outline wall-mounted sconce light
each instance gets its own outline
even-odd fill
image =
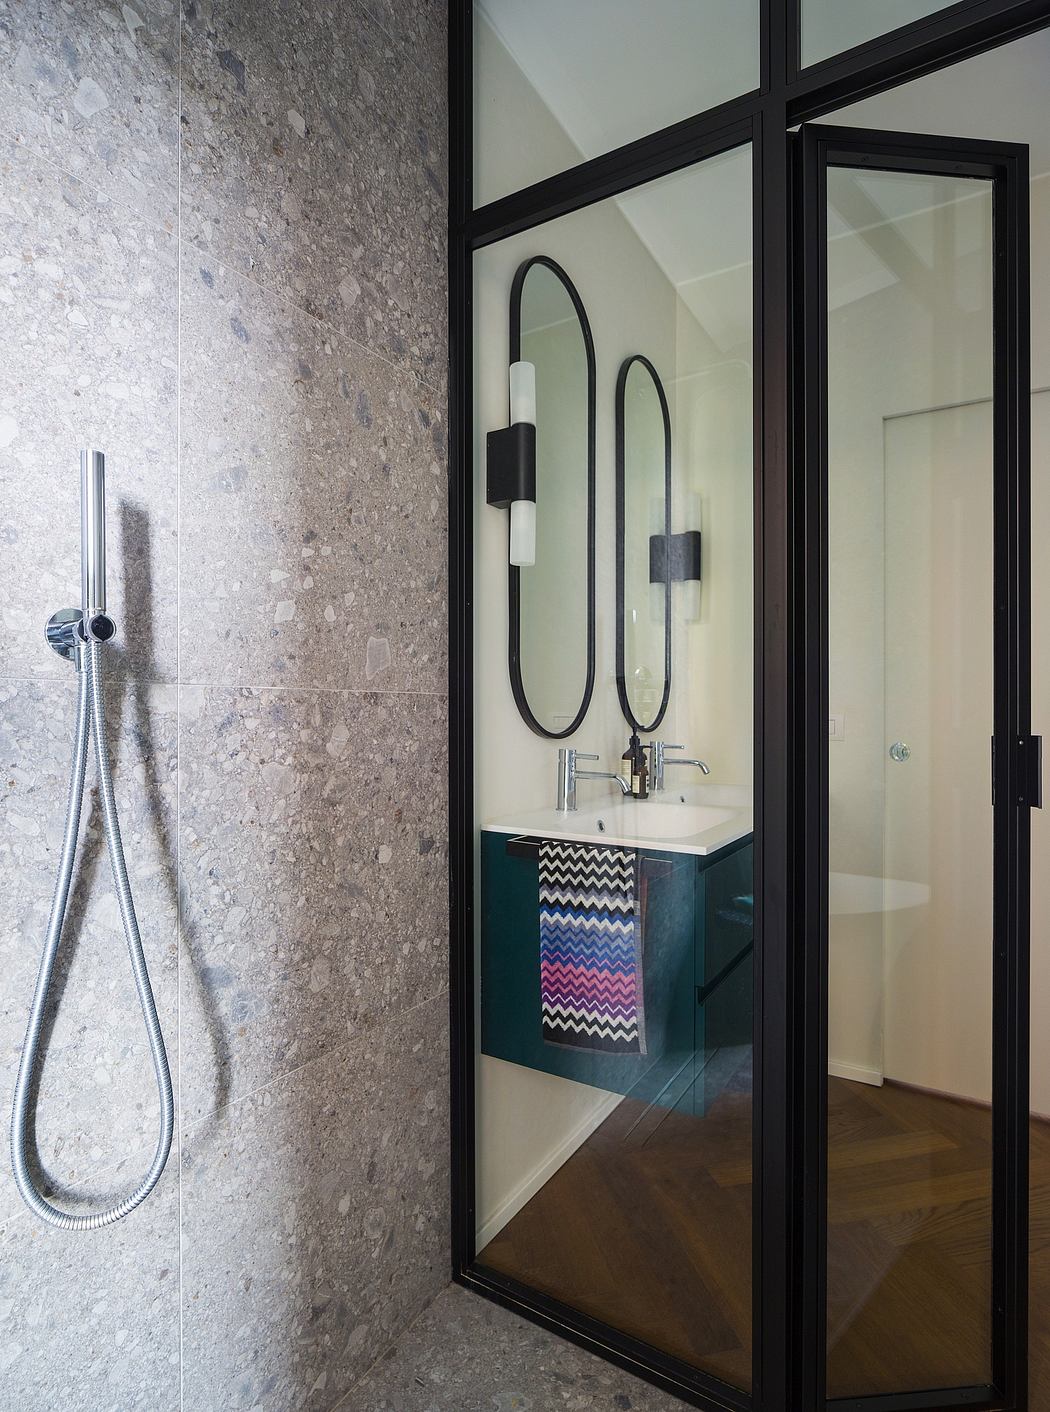
[[[686,622],[698,622],[701,616],[701,574],[702,508],[700,494],[690,491],[685,497],[687,522],[695,525],[697,538],[696,559],[696,578],[687,578],[683,584],[683,617]]]
[[[649,543],[650,583],[654,585],[682,582],[685,590],[684,616],[687,621],[698,621],[700,615],[701,550],[701,512],[699,496],[691,495],[687,498],[691,517],[699,528],[668,536],[651,533]]]
[[[536,418],[535,366],[526,360],[510,364],[510,426],[487,433],[487,503],[498,508],[510,508],[509,562],[517,567],[530,567],[536,563]]]

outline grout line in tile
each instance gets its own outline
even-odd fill
[[[175,225],[169,225],[156,217],[146,213],[129,201],[112,193],[94,177],[73,171],[48,153],[42,151],[28,139],[24,141],[13,140],[13,147],[32,160],[40,163],[52,171],[76,183],[86,190],[101,193],[107,202],[119,211],[130,214],[157,233],[166,236],[174,242],[177,238]],[[5,76],[0,75],[0,85],[12,93],[17,92],[17,87]],[[181,132],[176,131],[176,136],[179,143],[179,154],[181,158]],[[173,190],[177,202],[178,198],[178,186]],[[177,225],[178,210],[175,214]]]
[[[393,1340],[383,1349],[369,1366],[340,1397],[329,1412],[337,1412],[346,1407],[347,1401],[361,1386],[371,1374],[398,1346],[409,1334],[423,1316],[432,1306],[436,1299],[450,1287],[451,1281],[425,1300],[417,1312],[404,1326]]]
[[[411,66],[424,81],[429,96],[435,100],[435,107],[439,110],[444,110],[446,134],[448,127],[448,107],[447,90],[443,91],[435,76],[427,71],[408,50],[403,50]],[[391,129],[409,140],[415,139],[416,131],[403,117],[401,106],[395,103],[382,113],[380,121],[389,124]],[[396,40],[374,12],[361,0],[349,0],[358,15],[365,19],[392,47],[396,47]],[[438,72],[445,76],[447,69],[447,43],[440,45]],[[318,100],[323,103],[323,95],[311,75],[307,80],[313,87]],[[180,53],[182,36],[186,27],[180,14]]]
[[[408,364],[399,364],[338,326],[306,309],[293,298],[246,274],[213,250],[181,234],[182,214],[181,188],[179,192],[175,230],[151,218],[132,205],[113,196],[96,182],[79,175],[27,143],[17,145],[28,157],[89,191],[93,188],[104,195],[109,203],[120,210],[134,216],[157,233],[171,240],[177,252],[191,250],[210,259],[227,274],[254,288],[269,298],[285,306],[316,325],[382,363],[402,379],[420,382],[441,401],[447,399],[447,391],[431,377]],[[180,140],[179,154],[180,168],[182,148]],[[178,278],[181,284],[181,260]]]
[[[29,157],[68,179],[76,182],[86,191],[95,190],[102,193],[108,202],[119,210],[130,214],[173,242],[177,251],[190,250],[205,255],[230,275],[235,277],[381,362],[401,377],[420,382],[441,401],[447,399],[447,390],[428,375],[407,364],[396,363],[384,354],[331,322],[311,312],[293,298],[246,274],[214,251],[181,233],[182,218],[181,164],[182,156],[181,109],[182,85],[180,76],[178,95],[180,121],[178,153],[179,175],[176,191],[175,228],[144,213],[136,206],[112,194],[96,180],[74,172],[27,141],[15,145]],[[237,245],[235,249],[250,257],[250,252]],[[0,83],[11,86],[8,80],[0,77]],[[181,55],[181,24],[179,39]]]
[[[422,1008],[448,996],[448,991],[446,987],[403,1009],[394,1009],[377,1016],[358,1030],[356,1034],[344,1042],[324,1049],[316,1055],[289,1069],[274,1075],[264,1083],[244,1094],[197,1118],[187,1121],[183,1125],[183,1132],[187,1134],[193,1132],[222,1115],[313,1067],[339,1056],[359,1043],[370,1034],[388,1024],[402,1020]]]
[[[402,379],[421,383],[442,402],[447,402],[447,391],[429,377],[412,366],[398,363],[330,321],[308,310],[289,295],[277,290],[239,269],[224,256],[190,238],[179,235],[177,239],[181,250],[191,250],[200,255],[204,255],[226,274],[261,292],[268,298],[293,310],[303,318],[382,363]],[[232,248],[250,257],[251,252],[236,244]]]
[[[446,700],[448,696],[448,689],[439,690],[404,688],[386,688],[364,687],[359,688],[241,682],[227,682],[221,681],[203,682],[182,681],[180,687],[205,690],[236,691],[241,689],[255,693],[274,692],[352,696],[399,696]]]
[[[396,40],[377,15],[364,0],[357,0],[358,9],[369,18],[378,30],[385,35],[390,44],[395,44]],[[441,95],[439,86],[435,83],[434,75],[428,72],[416,58],[412,52],[405,50],[409,62],[426,81],[437,89],[437,95],[440,100]],[[447,38],[446,44],[441,46],[439,53],[440,61],[438,65],[439,74],[445,75],[447,68]]]
[[[294,692],[304,694],[329,694],[353,696],[404,696],[445,700],[448,696],[448,689],[364,687],[333,687],[309,684],[297,685],[249,682],[152,680],[135,680],[128,678],[126,684],[136,690],[164,688],[176,689],[183,688],[236,691],[241,689],[253,692]],[[75,683],[59,675],[21,676],[0,674],[0,687],[7,685],[15,686],[60,685],[65,683],[70,691]],[[107,689],[121,689],[125,682],[112,678],[106,682]]]
[[[176,711],[175,887],[176,921],[176,1002],[177,1072],[179,1125],[177,1137],[178,1187],[178,1305],[179,1409],[185,1408],[185,1378],[184,1257],[182,1077],[183,1073],[182,994],[182,945],[181,809],[183,788],[181,773],[182,712]],[[182,97],[183,93],[182,54],[183,26],[182,9],[180,4],[176,11],[177,36],[176,95],[178,141],[177,156],[176,213],[176,493],[175,497],[176,547],[175,605],[176,623],[176,682],[181,676],[181,591],[182,524],[181,513],[182,408],[182,262],[181,256],[182,188]]]
[[[138,1146],[118,1152],[116,1146],[109,1147],[102,1158],[66,1189],[75,1195],[84,1191],[97,1180],[106,1178],[117,1172],[123,1162],[134,1166],[138,1157],[151,1158],[156,1148],[155,1136],[144,1139]],[[0,1228],[6,1230],[23,1220],[32,1220],[33,1214],[25,1205],[0,1218]],[[178,1108],[175,1115],[178,1123]]]

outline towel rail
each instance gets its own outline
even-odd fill
[[[522,835],[509,837],[505,847],[506,856],[525,858],[537,858],[543,839],[535,836]],[[666,857],[655,857],[641,852],[640,860],[646,867],[649,878],[669,876],[676,865],[672,860]],[[589,846],[600,847],[611,847],[624,846],[615,841],[608,844],[598,843]]]

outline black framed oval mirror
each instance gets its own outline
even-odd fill
[[[563,739],[579,729],[592,698],[595,672],[595,436],[596,376],[593,338],[582,300],[566,272],[547,256],[535,256],[516,270],[510,297],[510,362],[529,361],[535,369],[536,469],[535,563],[528,567],[509,566],[509,674],[515,701],[522,718],[538,735]]]
[[[666,713],[671,687],[671,566],[670,562],[672,445],[669,409],[663,385],[653,364],[640,353],[626,358],[619,369],[616,390],[616,679],[621,711],[633,731],[654,732]]]

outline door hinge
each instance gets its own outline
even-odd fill
[[[1019,796],[1018,803],[1033,808],[1042,808],[1042,737],[1034,736],[1018,738],[1018,765]]]
[[[1018,807],[1042,808],[1042,736],[1017,737],[1017,796],[1016,803]],[[992,806],[996,804],[996,741],[992,736],[991,748]]]

